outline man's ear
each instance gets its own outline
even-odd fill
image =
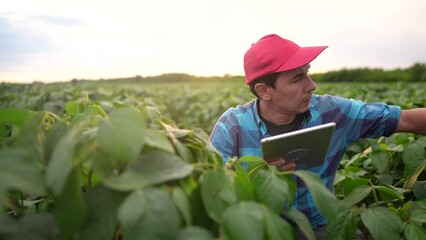
[[[261,99],[268,100],[270,99],[270,95],[268,91],[268,86],[266,84],[262,83],[256,83],[254,87],[255,90],[258,95]]]

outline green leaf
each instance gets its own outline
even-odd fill
[[[355,239],[354,237],[356,232],[357,226],[357,222],[358,218],[357,211],[353,208],[347,205],[343,204],[339,204],[338,209],[338,213],[336,219],[328,223],[327,228],[327,239],[331,240],[350,239]]]
[[[363,168],[355,166],[348,166],[344,168],[344,170],[346,175],[352,177],[352,178],[357,177],[361,177],[365,175],[367,173]],[[366,160],[364,160],[363,163],[364,165],[370,160],[368,159]]]
[[[380,152],[374,152],[370,153],[369,157],[372,161],[372,165],[377,168],[377,169],[379,172],[383,172],[387,167],[389,161],[389,157],[387,153],[383,151],[378,151]]]
[[[361,214],[361,218],[364,225],[367,228],[374,239],[399,240],[400,238],[400,232],[402,228],[402,222],[398,215],[397,215],[387,208],[381,207],[375,207],[373,208],[368,208],[364,210]]]
[[[258,202],[263,203],[270,209],[274,212],[278,214],[283,211],[284,207],[291,205],[293,197],[295,193],[290,191],[288,183],[279,176],[275,175],[272,171],[260,170],[253,175],[252,180],[255,191],[255,195]]]
[[[426,199],[426,181],[418,181],[413,185],[412,189],[414,196],[418,199]]]
[[[413,142],[415,143],[410,143],[406,145],[403,153],[402,154],[402,159],[405,161],[403,162],[408,162],[412,160],[413,159],[423,159],[425,156],[425,150],[423,146],[420,142]]]
[[[59,230],[56,224],[53,214],[49,213],[39,213],[37,214],[27,214],[16,220],[6,215],[3,220],[3,224],[4,225],[0,224],[0,235],[1,239],[14,239],[21,240],[28,239],[35,240],[58,239],[63,239],[63,236]]]
[[[308,240],[315,240],[314,232],[308,219],[303,213],[296,209],[292,208],[283,212],[284,216],[285,216],[295,222],[296,224],[300,230],[306,236]]]
[[[410,141],[409,138],[410,140],[410,134],[408,133],[403,132],[403,133],[394,134],[390,137],[395,137],[395,141],[394,139],[395,144],[404,144]]]
[[[367,185],[361,185],[353,190],[350,194],[343,199],[342,202],[347,205],[350,206],[354,205],[358,203],[367,197],[372,191],[372,187]]]
[[[425,228],[414,223],[408,223],[405,225],[404,234],[406,238],[406,239],[413,240],[422,240],[426,239],[426,230]]]
[[[118,210],[118,219],[121,224],[125,226],[129,226],[137,224],[137,223],[142,216],[143,216],[144,210],[143,206],[146,205],[145,199],[143,195],[145,193],[141,190],[137,190],[132,193],[124,199]]]
[[[350,179],[352,180],[347,179],[344,184],[344,193],[347,197],[352,191],[360,186],[370,186],[369,183],[369,179],[363,178],[356,178],[354,179]]]
[[[48,101],[43,104],[43,108],[42,109],[47,112],[62,112],[63,108],[63,107],[65,104],[65,102],[61,101]]]
[[[417,143],[414,143],[407,145],[403,153],[402,154],[402,158],[406,166],[405,165],[404,174],[404,178],[408,179],[409,178],[414,175],[418,174],[419,171],[423,170],[426,161],[425,156],[425,148],[421,146]],[[423,168],[420,168],[419,165],[423,165]]]
[[[426,209],[424,209],[418,208],[420,209],[415,209],[411,214],[410,219],[413,221],[420,223],[426,223]]]
[[[86,217],[86,207],[83,198],[77,172],[75,170],[71,172],[64,189],[61,193],[56,199],[55,215],[59,228],[66,238],[71,238],[80,228],[85,223]]]
[[[204,131],[200,128],[195,128],[191,130],[191,132],[193,135],[204,143],[209,143],[210,141],[210,136]]]
[[[404,150],[404,146],[401,144],[397,145],[395,145],[388,148],[389,151],[396,152],[403,152]]]
[[[379,182],[386,185],[392,185],[394,180],[393,176],[390,174],[380,174],[378,177]]]
[[[67,113],[71,116],[74,116],[83,111],[83,107],[82,104],[77,101],[70,101],[65,104],[65,109]]]
[[[7,130],[6,126],[1,123],[0,124],[0,139],[2,139],[8,136],[5,135],[7,134]]]
[[[344,175],[343,175],[341,171],[337,171],[336,174],[334,182],[334,186],[336,186],[340,183],[344,181],[347,177]]]
[[[144,133],[145,135],[144,140],[145,138],[145,146],[148,146],[171,153],[175,153],[173,146],[170,142],[165,135],[161,134],[157,131],[152,129],[146,129]]]
[[[0,109],[0,123],[14,125],[20,128],[24,125],[26,121],[32,117],[35,113],[31,112],[27,110],[17,109]]]
[[[142,116],[141,112],[134,108],[122,108],[124,109],[119,109],[111,113],[109,119],[102,122],[99,127],[97,138],[102,148],[116,158],[126,163],[136,160],[141,151],[144,143],[145,121]]]
[[[373,186],[375,187],[373,188],[378,190],[382,200],[385,201],[390,202],[394,200],[404,200],[404,196],[402,192],[399,192],[392,188],[387,186]]]
[[[193,224],[194,225],[200,226],[206,229],[215,229],[217,228],[217,224],[209,217],[203,202],[201,194],[201,189],[200,185],[197,185],[190,193],[189,198],[191,209],[191,216]]]
[[[400,215],[401,219],[405,219],[409,217],[408,216],[410,212],[413,205],[413,201],[412,200],[408,200],[408,201],[404,203],[402,207],[399,209],[398,214]]]
[[[84,197],[87,210],[87,220],[79,233],[79,239],[84,240],[95,240],[114,239],[114,234],[118,225],[117,215],[118,217],[118,208],[125,198],[126,194],[119,192],[113,191],[104,187],[103,185],[98,185],[88,191]]]
[[[3,221],[4,205],[6,194],[7,189],[6,188],[2,182],[0,180],[0,209],[2,209],[1,214],[2,214],[0,218],[0,226],[2,226],[3,223],[1,222]],[[1,234],[1,227],[0,228],[0,236]]]
[[[266,235],[267,239],[274,240],[291,240],[295,239],[295,235],[293,227],[285,220],[281,217],[277,215],[266,209],[264,212],[265,212],[265,227]]]
[[[420,136],[416,141],[416,143],[420,146],[424,148],[426,148],[426,136]]]
[[[236,204],[229,207],[223,214],[223,223],[222,223],[225,234],[229,240],[261,240],[265,238],[264,220],[264,216],[263,211],[260,205],[254,202],[241,202]]]
[[[193,166],[188,164],[180,159],[178,156],[163,152],[149,152],[149,153],[141,155],[139,159],[129,164],[126,170],[121,175],[113,175],[105,181],[106,185],[114,189],[124,191],[139,189],[173,180],[180,179],[185,177],[192,173],[193,169]]]
[[[417,206],[421,208],[426,209],[426,199],[422,199],[416,202],[416,204]]]
[[[92,164],[93,173],[97,175],[100,179],[100,181],[104,181],[109,178],[112,174],[115,174],[115,162],[110,158],[112,157],[103,151],[93,151],[88,155],[88,159],[90,159]]]
[[[254,201],[255,199],[254,187],[247,173],[244,168],[240,165],[236,165],[235,167],[235,171],[236,175],[234,179],[235,187],[238,199],[238,200],[243,201]]]
[[[44,141],[44,147],[45,155],[46,159],[51,159],[54,151],[56,147],[63,137],[72,129],[69,125],[63,123],[59,123],[57,124],[56,124],[51,128],[49,130],[46,134],[46,137]]]
[[[177,240],[214,240],[214,238],[212,234],[207,230],[204,228],[196,226],[190,226],[183,229],[178,233]]]
[[[182,136],[180,137],[186,136],[189,132],[189,130],[186,130],[176,129],[171,126],[167,124],[162,124],[164,128],[166,131],[168,137],[171,141],[177,153],[184,161],[188,163],[192,163],[195,161],[193,156],[190,150],[182,143],[178,140],[180,133]]]
[[[204,204],[208,216],[214,220],[218,223],[220,223],[222,218],[223,211],[231,205],[235,203],[237,199],[235,187],[230,178],[226,175],[224,171],[219,169],[215,170],[211,170],[202,176],[201,183],[200,182],[202,200]]]
[[[404,179],[406,179],[405,184],[405,188],[410,188],[414,185],[417,180],[419,175],[423,172],[426,167],[426,158],[423,157],[422,159],[418,159],[412,158],[408,161],[409,160],[405,161],[404,159],[405,164],[404,173]]]
[[[47,166],[46,173],[46,184],[52,191],[56,196],[60,195],[64,188],[68,178],[71,172],[73,167],[73,163],[75,143],[75,136],[74,131],[70,130],[65,136],[61,138],[53,151],[52,156]]]
[[[151,104],[145,106],[144,110],[149,120],[153,121],[151,122],[161,121],[163,117],[160,112],[158,108],[159,107],[150,106]],[[150,100],[152,100],[151,98]]]
[[[15,189],[23,191],[25,193],[37,195],[44,195],[46,191],[44,180],[41,170],[37,164],[35,160],[32,155],[25,150],[20,148],[14,149],[11,148],[7,149],[0,150],[0,181],[5,189]]]
[[[337,199],[331,191],[327,189],[320,178],[315,174],[311,172],[300,170],[291,173],[302,179],[311,194],[318,209],[320,213],[330,220],[336,216],[337,212]]]
[[[46,121],[45,114],[40,114],[38,113],[33,115],[19,128],[12,126],[12,134],[11,139],[17,139],[16,144],[23,147],[32,152],[33,157],[44,164],[44,160],[42,154],[42,153],[39,149],[43,144],[45,130],[47,127]]]
[[[182,188],[176,187],[172,189],[172,199],[175,205],[179,211],[185,223],[185,225],[192,225],[191,211],[191,207],[188,198]]]
[[[179,215],[177,210],[169,196],[166,192],[160,189],[152,188],[144,189],[143,194],[137,195],[144,199],[138,201],[145,204],[134,205],[136,211],[143,213],[136,223],[132,224],[132,221],[124,221],[129,224],[123,224],[124,234],[128,240],[144,238],[145,239],[159,240],[166,239],[175,239],[179,231],[180,221]]]
[[[101,105],[95,104],[91,104],[89,108],[92,113],[92,114],[96,115],[97,114],[102,116],[103,117],[107,117],[107,115],[105,111]]]
[[[173,141],[174,149],[175,147],[176,151],[181,158],[186,162],[189,163],[193,163],[195,160],[193,155],[189,148],[179,141],[180,140],[175,139],[175,141]]]

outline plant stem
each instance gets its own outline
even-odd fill
[[[377,206],[379,205],[378,200],[378,198],[375,187],[369,179],[369,182],[372,187],[373,197],[374,197],[376,206]]]

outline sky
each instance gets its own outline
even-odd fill
[[[416,62],[426,63],[426,0],[292,0],[108,0],[0,0],[0,82],[30,83],[35,81],[46,82],[68,81],[72,79],[104,79],[159,75],[167,73],[185,73],[198,76],[244,75],[243,64],[243,55],[250,45],[265,35],[274,33],[291,40],[302,46],[329,46],[319,57],[312,62],[310,71],[315,73],[348,68],[364,67],[390,69],[411,67]]]

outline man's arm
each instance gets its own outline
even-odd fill
[[[401,113],[399,123],[397,127],[396,132],[410,132],[418,134],[426,134],[426,108],[416,108],[418,109],[402,110]]]

